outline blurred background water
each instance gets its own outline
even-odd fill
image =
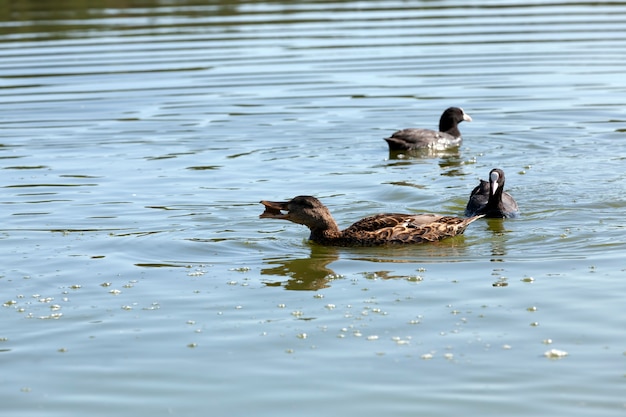
[[[626,2],[376,1],[41,1],[0,1],[0,78],[1,258],[0,396],[3,412],[10,416],[59,415],[301,416],[329,414],[450,416],[454,414],[509,415],[623,416],[625,409],[626,347],[624,199],[626,146]],[[299,194],[313,194],[327,204],[342,227],[375,212],[435,212],[461,216],[470,191],[495,166],[507,172],[507,189],[520,204],[520,220],[478,220],[463,236],[431,245],[385,248],[323,248],[307,243],[308,230],[295,224],[259,219],[261,199],[284,200]],[[474,120],[460,126],[465,142],[455,151],[390,155],[383,138],[405,126],[435,128],[443,108],[460,105]]]

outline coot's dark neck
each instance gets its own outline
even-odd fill
[[[504,209],[502,200],[503,192],[503,184],[498,184],[498,188],[497,188],[495,193],[492,193],[492,190],[490,186],[490,193],[487,205],[487,212],[496,212],[503,213],[503,209]]]
[[[458,123],[452,119],[442,117],[440,120],[439,127],[439,131],[442,132],[448,133],[454,137],[458,137],[462,136],[458,128]]]

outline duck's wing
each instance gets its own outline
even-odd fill
[[[421,242],[424,241],[437,241],[447,237],[452,237],[458,235],[463,234],[468,225],[478,219],[484,217],[484,215],[477,215],[466,218],[462,218],[450,216],[440,216],[435,220],[429,223],[422,223],[422,217],[415,222],[411,222],[407,224],[402,234],[408,237],[409,241]]]
[[[372,232],[387,228],[391,228],[410,222],[411,220],[416,221],[418,217],[424,216],[431,221],[442,216],[430,215],[432,214],[420,215],[416,215],[393,213],[385,213],[366,217],[356,222],[343,231],[344,233],[363,232]],[[423,222],[427,222],[429,220],[423,220]]]
[[[469,224],[483,215],[467,218],[462,218],[429,214],[410,215],[404,214],[381,214],[383,215],[372,216],[355,223],[343,232],[344,237],[351,240],[360,245],[377,245],[397,243],[415,243],[432,242],[463,233]]]
[[[461,144],[461,139],[443,132],[440,132],[428,129],[408,128],[396,132],[385,140],[387,141],[390,150],[408,150],[444,146],[457,146]]]

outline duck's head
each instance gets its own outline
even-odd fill
[[[334,222],[327,208],[317,198],[310,196],[298,196],[288,201],[282,202],[275,202],[263,200],[259,202],[265,206],[265,211],[258,217],[263,218],[281,219],[304,225],[311,229],[322,228],[327,226],[329,222]]]
[[[494,196],[499,189],[501,193],[504,187],[505,181],[505,176],[503,170],[496,168],[491,170],[489,176],[490,194]]]

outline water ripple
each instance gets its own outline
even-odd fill
[[[249,415],[251,403],[259,414],[325,413],[379,415],[393,409],[401,414],[488,414],[622,415],[624,406],[617,367],[596,365],[615,363],[623,348],[623,299],[625,190],[624,185],[626,3],[618,1],[336,1],[136,1],[86,5],[79,2],[30,2],[18,0],[0,8],[0,148],[2,228],[2,354],[7,355],[4,411],[17,416],[34,407],[101,416],[127,413],[193,415],[209,407],[216,415]],[[397,248],[321,248],[306,241],[308,231],[300,225],[260,220],[260,201],[313,193],[324,201],[342,227],[375,212],[438,212],[460,216],[471,190],[495,165],[507,171],[507,188],[520,203],[521,219],[476,221],[464,236],[434,245]],[[464,145],[453,151],[390,155],[382,138],[403,127],[436,127],[442,108],[461,105],[475,120],[462,126]],[[558,363],[545,360],[544,352],[569,352]]]

